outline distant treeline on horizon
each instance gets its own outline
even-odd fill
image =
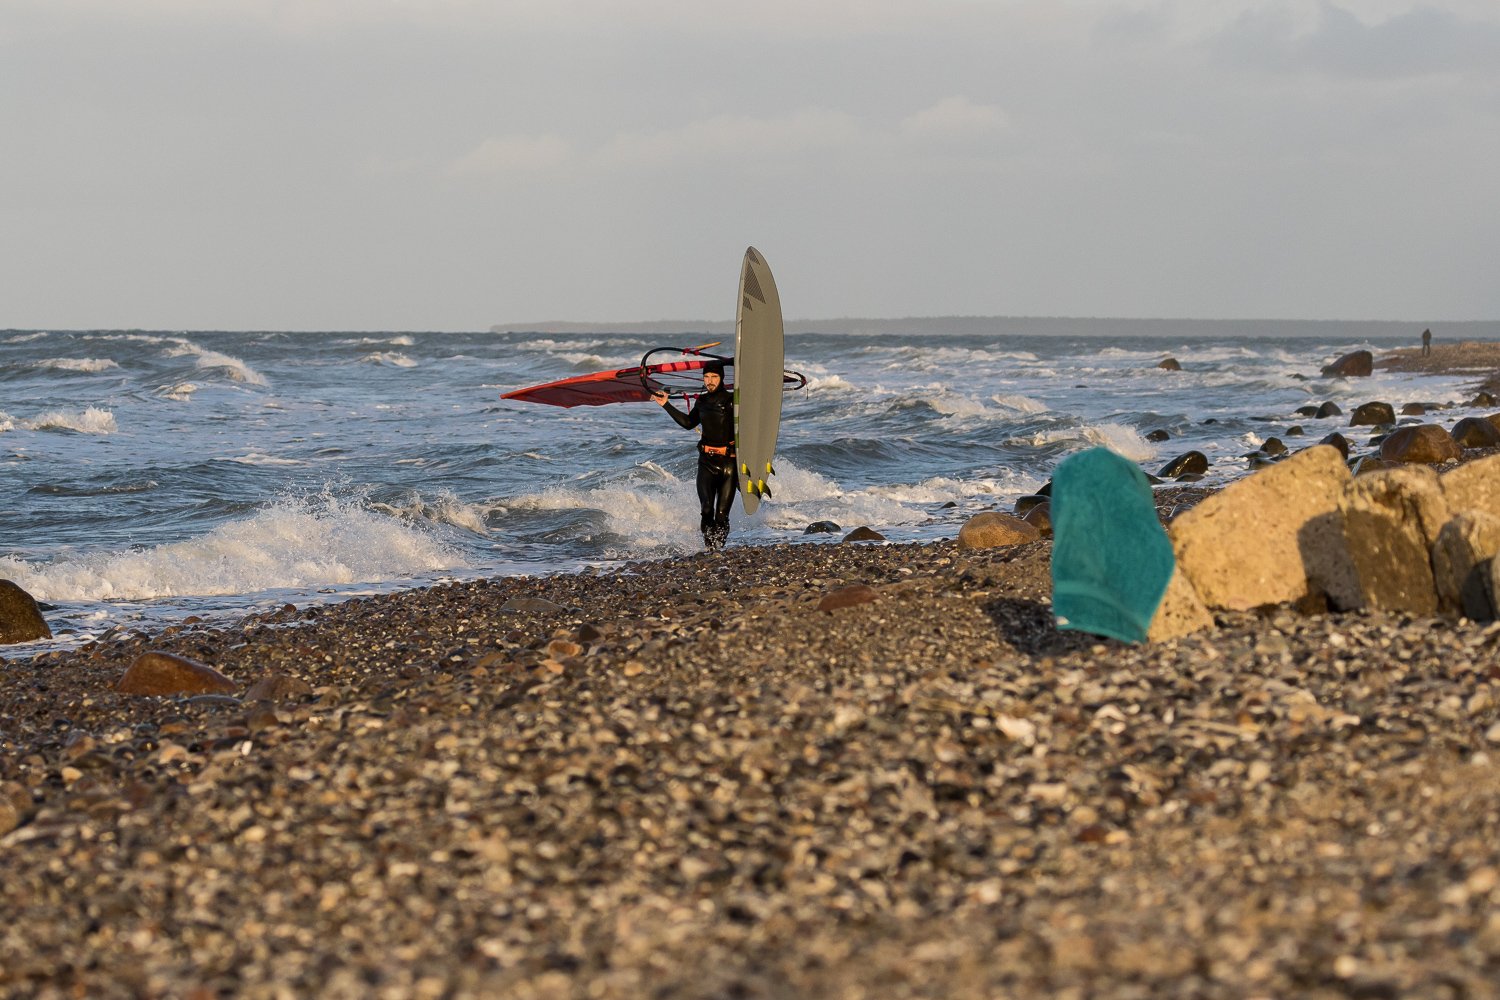
[[[952,316],[891,319],[853,318],[785,321],[786,334],[809,333],[866,336],[899,335],[1092,336],[1164,337],[1207,336],[1242,337],[1301,337],[1377,339],[1417,339],[1425,328],[1431,330],[1435,338],[1452,341],[1500,339],[1500,320],[1474,321],[1301,320],[1071,318],[1067,317]],[[646,322],[579,322],[557,321],[495,325],[490,328],[494,333],[610,333],[668,335],[699,334],[729,338],[734,332],[734,321],[662,321]]]

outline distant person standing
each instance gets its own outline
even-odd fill
[[[1422,344],[1422,356],[1428,356],[1431,352],[1431,348],[1432,334],[1429,328],[1424,330],[1421,336]]]

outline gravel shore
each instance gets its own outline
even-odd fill
[[[122,634],[79,651],[4,664],[0,815],[19,825],[0,840],[7,918],[0,930],[0,996],[512,996],[516,997],[1491,996],[1500,977],[1499,627],[1387,616],[1297,616],[1285,609],[1224,619],[1216,633],[1136,648],[1054,630],[1048,604],[1048,542],[1011,549],[961,553],[951,544],[739,547],[601,573],[463,583],[151,637]],[[110,686],[145,649],[170,650],[213,665],[242,685],[280,674],[285,701],[124,697]],[[817,604],[850,584],[872,587],[868,602],[824,612]]]
[[[121,630],[79,650],[0,663],[0,855],[6,919],[0,927],[0,997],[1128,997],[1484,997],[1500,995],[1500,625],[1394,615],[1298,615],[1286,607],[1220,617],[1218,630],[1141,648],[1055,630],[1050,612],[1049,542],[967,553],[953,545],[808,544],[748,547],[580,574],[468,582],[249,618],[229,629],[190,622],[150,637]],[[127,665],[150,649],[209,663],[236,683],[235,695],[130,697],[113,690]],[[1164,514],[1202,496],[1182,488],[1157,495]]]

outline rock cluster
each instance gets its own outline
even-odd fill
[[[10,580],[0,579],[0,645],[14,644],[52,637],[52,633],[33,597],[22,588]]]
[[[1340,611],[1372,610],[1459,615],[1482,621],[1496,618],[1496,555],[1500,550],[1500,455],[1479,459],[1441,475],[1429,466],[1405,466],[1352,477],[1338,450],[1321,444],[1228,486],[1172,522],[1170,532],[1180,576],[1164,600],[1151,636],[1159,640],[1211,625],[1210,611],[1244,611],[1267,605],[1327,606]]]

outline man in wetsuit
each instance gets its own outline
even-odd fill
[[[701,528],[707,549],[713,550],[723,547],[729,532],[729,511],[736,491],[733,396],[723,385],[724,365],[718,362],[711,362],[703,368],[704,394],[698,397],[690,411],[685,414],[670,406],[667,392],[656,392],[652,398],[667,411],[678,424],[687,430],[702,425],[697,479],[697,490],[701,507]]]

